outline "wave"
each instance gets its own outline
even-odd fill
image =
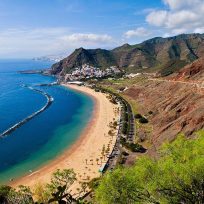
[[[51,105],[54,100],[54,98],[45,92],[38,89],[35,89],[35,88],[24,85],[22,86],[25,87],[26,87],[43,95],[47,98],[47,102],[46,103],[42,108],[35,112],[30,115],[24,119],[14,125],[6,130],[2,133],[0,134],[0,138],[2,138],[6,136],[7,136],[13,132],[18,128],[25,124],[27,122],[34,118],[34,117],[38,115],[44,111]]]

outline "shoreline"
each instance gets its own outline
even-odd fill
[[[48,183],[50,180],[51,174],[58,169],[73,168],[77,175],[77,179],[80,181],[87,181],[100,176],[99,169],[102,165],[106,163],[108,159],[106,158],[101,162],[95,160],[99,160],[100,156],[103,146],[110,145],[110,153],[113,148],[116,141],[116,137],[112,138],[114,137],[107,136],[110,129],[108,126],[110,122],[112,122],[114,118],[119,119],[119,115],[113,109],[119,106],[113,104],[106,98],[106,94],[96,92],[92,89],[85,87],[81,87],[74,85],[61,84],[64,86],[87,95],[91,97],[94,101],[94,107],[93,111],[92,116],[87,125],[84,129],[81,134],[75,142],[66,150],[59,156],[30,174],[17,179],[8,184],[16,188],[19,185],[26,185],[32,187],[39,183]],[[73,185],[73,190],[77,188],[78,184],[77,183]]]

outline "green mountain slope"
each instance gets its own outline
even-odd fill
[[[103,69],[113,65],[120,67],[126,71],[137,72],[142,70],[149,71],[159,71],[165,75],[166,74],[174,72],[174,70],[178,70],[185,65],[195,60],[204,55],[204,34],[183,34],[177,36],[166,38],[157,37],[143,42],[139,44],[133,45],[125,44],[112,50],[98,49],[85,49],[81,48],[77,49],[69,56],[61,61],[57,63],[52,66],[52,74],[61,74],[68,73],[72,69],[76,67],[80,67],[86,63]]]

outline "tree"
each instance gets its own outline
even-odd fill
[[[34,201],[32,196],[33,196],[31,191],[30,188],[22,185],[20,185],[17,190],[13,188],[11,188],[10,192],[9,190],[8,199],[8,203],[11,204],[34,204]]]
[[[148,119],[144,117],[143,117],[139,119],[139,122],[144,124],[148,123]]]
[[[47,185],[48,189],[52,192],[52,197],[49,202],[50,203],[57,201],[59,203],[71,203],[74,201],[76,201],[71,194],[70,186],[76,181],[76,175],[73,169],[68,169],[60,170],[58,169],[57,171],[53,173],[51,180],[51,183]]]
[[[8,196],[12,188],[9,186],[4,185],[0,186],[0,203],[5,204],[3,203],[7,204],[8,202]]]
[[[145,201],[150,200],[152,199],[149,193],[149,192],[143,190],[143,188],[139,187],[136,179],[133,179],[135,176],[133,171],[129,171],[128,169],[120,168],[119,168],[103,177],[101,182],[98,187],[96,191],[96,199],[97,203],[102,204],[111,204],[115,203],[119,204],[140,203],[140,201],[144,200]]]
[[[184,135],[180,135],[177,140],[172,143],[168,143],[164,145],[160,152],[161,158],[158,162],[158,170],[157,174],[159,179],[157,183],[157,191],[164,199],[172,203],[204,203],[204,173],[203,169],[204,165],[204,152],[203,148],[204,144],[204,131],[198,133],[197,139],[185,139]]]
[[[152,203],[179,204],[188,203],[199,204],[204,203],[204,173],[203,169],[204,165],[204,131],[198,133],[198,137],[195,139],[186,139],[182,134],[173,142],[164,144],[160,150],[160,154],[159,159],[155,160],[147,156],[145,156],[137,160],[135,166],[128,168],[120,168],[110,173],[108,173],[102,178],[101,182],[95,192],[97,203],[101,204],[124,203],[122,204],[131,203]]]
[[[51,197],[51,193],[49,189],[47,188],[45,184],[43,184],[39,183],[35,185],[33,190],[33,194],[34,194],[36,200],[40,203],[48,203],[48,202]]]
[[[138,113],[139,114],[135,114],[134,117],[135,119],[139,119],[142,118],[142,115]]]

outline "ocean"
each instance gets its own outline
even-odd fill
[[[17,72],[20,70],[29,70],[47,68],[51,66],[51,62],[47,62],[28,60],[0,60],[0,134],[29,116],[43,108],[47,102],[47,98],[41,93],[45,93],[53,98],[53,102],[49,107],[9,134],[1,138],[0,139],[0,184],[5,184],[11,180],[25,175],[36,170],[61,154],[77,140],[91,118],[93,112],[94,102],[92,98],[86,95],[58,85],[52,86],[39,86],[39,84],[45,84],[53,82],[57,80],[53,77],[36,74],[21,74]],[[27,87],[31,87],[40,91],[38,92]]]

